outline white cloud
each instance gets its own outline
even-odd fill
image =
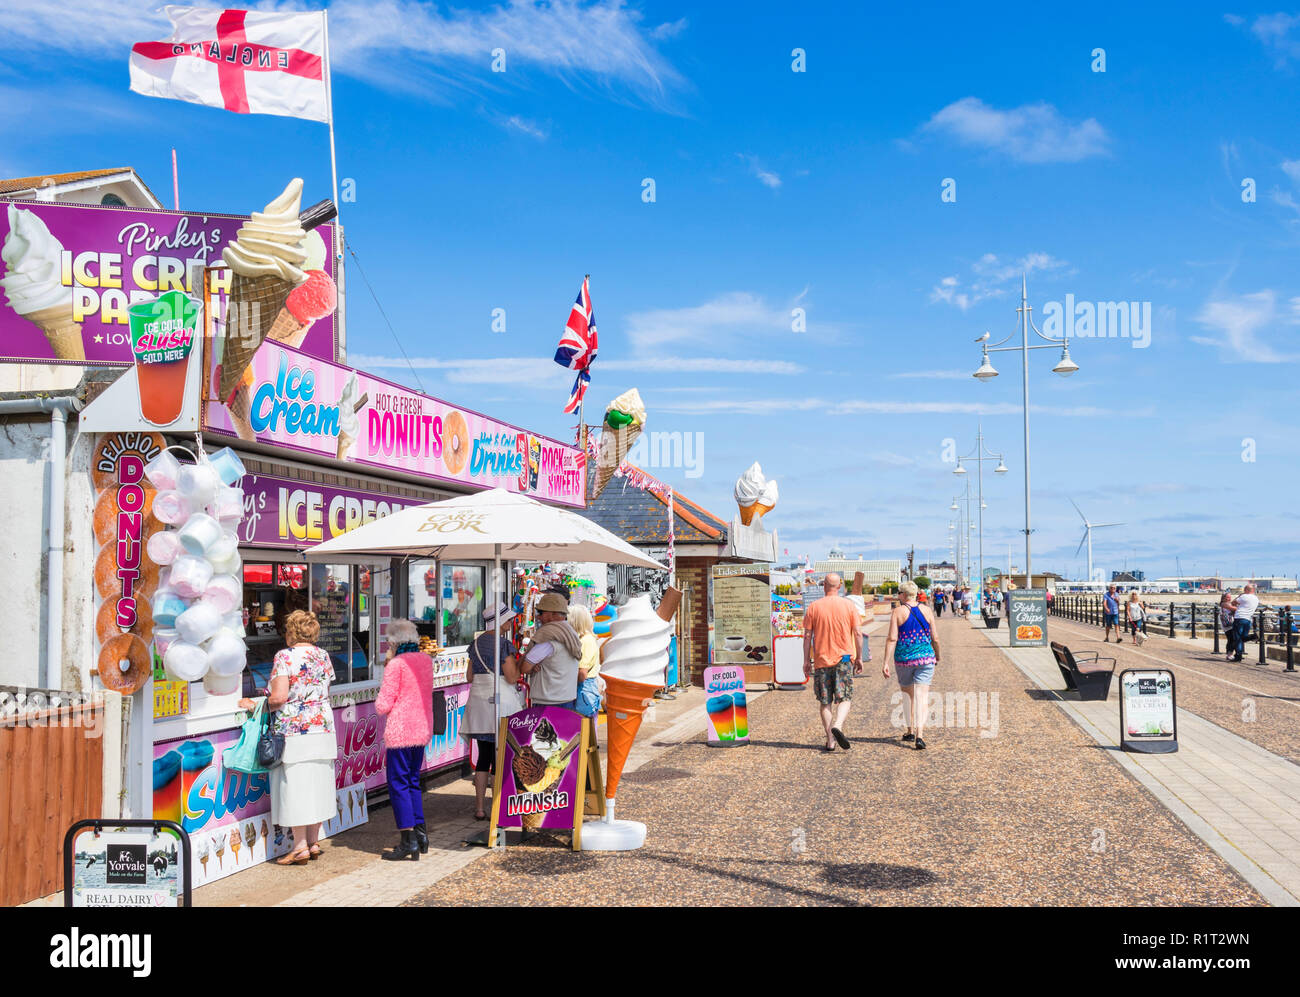
[[[664,40],[676,37],[682,33],[688,26],[688,22],[687,18],[683,17],[674,22],[666,22],[659,25],[651,31],[651,36],[658,40]]]
[[[747,333],[763,335],[790,331],[791,318],[789,309],[770,306],[761,298],[749,292],[731,292],[719,296],[701,305],[672,309],[658,309],[630,314],[626,321],[627,337],[637,353],[651,352],[670,342],[715,342]]]
[[[1053,105],[1043,102],[1002,110],[992,107],[975,97],[965,97],[941,109],[923,126],[923,130],[947,134],[964,144],[1002,153],[1019,162],[1029,163],[1074,162],[1108,153],[1109,137],[1103,127],[1093,118],[1073,123],[1067,121]]]
[[[512,115],[505,122],[506,127],[523,133],[542,141],[546,140],[549,133],[542,126],[516,115]]]
[[[1264,47],[1275,56],[1275,65],[1280,68],[1284,66],[1293,58],[1300,57],[1300,38],[1293,37],[1292,32],[1294,28],[1300,27],[1300,15],[1291,15],[1284,13],[1258,16],[1250,26],[1249,30]]]
[[[1013,282],[1018,281],[1021,276],[1033,273],[1058,271],[1068,266],[1066,262],[1039,250],[1027,254],[1018,260],[1003,260],[995,254],[986,253],[970,267],[973,275],[966,284],[956,274],[943,277],[932,289],[930,297],[931,302],[945,302],[965,311],[983,300],[1005,296]]]
[[[547,3],[512,0],[477,12],[408,0],[335,0],[329,5],[332,66],[336,73],[363,79],[385,88],[425,94],[434,100],[447,87],[483,89],[511,81],[511,69],[537,69],[571,83],[618,84],[657,104],[683,80],[655,46],[656,35],[642,28],[640,13],[619,0],[551,0]],[[169,37],[169,20],[131,0],[102,0],[90,5],[78,0],[7,0],[0,8],[0,50],[65,55],[70,52],[109,59],[122,59],[132,43]],[[490,73],[492,49],[507,51],[507,73]],[[250,3],[259,10],[296,9],[299,3]]]
[[[458,358],[413,357],[409,358],[375,355],[351,354],[348,360],[360,369],[409,371],[434,370],[445,372],[446,381],[458,383],[532,385],[549,389],[556,383],[572,381],[572,372],[543,357]],[[775,375],[795,375],[803,373],[806,368],[790,361],[704,357],[659,356],[633,360],[606,359],[598,356],[592,373],[625,371],[649,373]]]
[[[1300,353],[1279,352],[1269,340],[1277,341],[1280,326],[1295,326],[1300,320],[1299,299],[1290,299],[1288,311],[1279,309],[1276,293],[1269,288],[1258,292],[1207,301],[1195,320],[1218,335],[1209,337],[1191,337],[1195,343],[1221,348],[1225,359],[1243,362],[1270,363],[1292,362],[1300,358]],[[1293,344],[1296,337],[1293,328],[1287,335]]]
[[[916,379],[963,380],[972,376],[970,371],[950,370],[926,370],[928,371],[901,372],[888,375],[893,379]]]
[[[1295,184],[1300,185],[1300,160],[1289,160],[1281,162],[1281,168],[1291,180]]]
[[[732,414],[763,415],[781,415],[794,412],[819,412],[834,416],[846,416],[867,414],[900,415],[962,414],[980,416],[1019,415],[1023,409],[1017,403],[987,403],[983,404],[946,401],[859,401],[841,402],[818,398],[771,398],[739,397],[727,399],[688,399],[656,405],[657,410],[682,414],[705,415]],[[1030,405],[1031,412],[1039,415],[1075,418],[1089,418],[1114,415],[1115,409],[1095,406],[1066,407]],[[1154,416],[1154,409],[1124,410],[1123,416],[1146,417]]]
[[[782,181],[779,175],[763,167],[757,157],[740,154],[740,158],[747,163],[752,174],[762,183],[772,189],[777,189],[781,187]]]

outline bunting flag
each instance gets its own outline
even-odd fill
[[[596,357],[598,345],[597,329],[590,297],[588,275],[584,279],[554,357],[555,362],[578,373],[565,408],[564,413],[573,413],[578,411],[590,381],[589,367]]]

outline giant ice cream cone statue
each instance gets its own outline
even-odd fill
[[[742,524],[746,526],[752,525],[756,517],[760,518],[774,507],[778,500],[778,490],[776,481],[769,481],[764,475],[757,461],[737,479],[733,494],[738,505]]]
[[[617,397],[607,405],[602,424],[602,432],[597,455],[595,479],[591,498],[597,497],[606,486],[643,430],[646,416],[646,411],[636,388],[632,388]]]
[[[608,723],[605,785],[606,815],[604,820],[584,824],[581,845],[584,850],[619,850],[637,848],[644,844],[645,824],[615,819],[615,799],[624,766],[642,721],[644,710],[657,690],[663,688],[673,627],[672,622],[681,598],[680,590],[669,588],[656,611],[651,608],[650,595],[636,596],[623,607],[611,628],[611,636],[602,648],[601,678],[605,681],[606,712]]]
[[[221,402],[227,402],[235,392],[255,353],[268,336],[292,290],[308,279],[301,267],[309,257],[302,243],[307,235],[299,219],[302,179],[296,179],[262,212],[254,212],[238,231],[235,240],[224,248],[222,258],[234,273],[228,305],[219,390]]]
[[[8,206],[8,232],[0,252],[5,274],[0,279],[9,307],[39,328],[45,336],[57,360],[85,361],[85,352],[81,326],[75,319],[72,288],[63,286],[61,276],[62,244],[51,234],[43,219],[11,202]]]

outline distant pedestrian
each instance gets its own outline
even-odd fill
[[[1233,601],[1234,617],[1235,654],[1232,660],[1239,662],[1243,660],[1245,643],[1250,634],[1252,621],[1260,602],[1259,598],[1255,594],[1255,586],[1249,583],[1244,586],[1242,594]]]
[[[857,607],[841,594],[841,577],[830,572],[823,580],[824,597],[814,601],[805,611],[803,655],[805,677],[811,677],[826,737],[825,751],[833,752],[837,744],[847,751],[852,745],[843,731],[851,705],[854,675],[861,674],[863,644]]]
[[[1145,608],[1137,591],[1133,589],[1126,604],[1126,617],[1133,636],[1133,642],[1136,646],[1141,640],[1145,640]]]
[[[941,589],[936,589],[933,605],[936,617],[937,618],[942,616],[944,605],[946,598],[946,593]]]
[[[909,700],[909,725],[901,741],[915,743],[916,750],[924,749],[923,729],[928,707],[928,692],[940,654],[939,642],[933,628],[933,623],[926,608],[911,604],[917,592],[916,585],[906,581],[900,588],[900,599],[891,616],[882,673],[888,679],[891,654],[897,670],[899,686]]]
[[[962,592],[962,612],[963,618],[968,619],[970,614],[972,598],[970,587],[966,585]]]
[[[1122,637],[1119,622],[1119,605],[1116,586],[1111,584],[1103,597],[1103,619],[1104,631],[1103,642],[1109,642],[1110,632],[1113,626],[1116,632],[1115,643],[1122,643]]]
[[[1235,645],[1235,629],[1234,625],[1235,611],[1232,604],[1234,598],[1226,591],[1221,597],[1220,603],[1218,608],[1220,625],[1226,635],[1227,645],[1226,657],[1230,660],[1234,657]]]
[[[414,624],[403,618],[389,623],[387,637],[392,650],[385,664],[381,686],[375,702],[375,713],[387,717],[384,729],[385,761],[389,800],[401,840],[393,850],[383,853],[383,858],[390,860],[417,859],[429,850],[420,776],[426,748],[433,736],[433,664],[431,658],[419,650],[419,636]]]

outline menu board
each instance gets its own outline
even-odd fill
[[[712,568],[714,651],[713,659],[715,664],[769,665],[773,663],[772,642],[772,602],[769,572],[753,564],[747,565],[716,565]]]
[[[1012,590],[1007,593],[1007,611],[1010,646],[1046,646],[1048,642],[1046,589],[1042,588]]]
[[[1127,670],[1121,673],[1120,684],[1122,746],[1128,750],[1147,751],[1177,751],[1175,682],[1173,672],[1161,669],[1147,670]],[[1134,744],[1134,740],[1145,743]]]
[[[311,584],[312,608],[321,627],[317,645],[328,652],[335,663],[336,668],[347,668],[351,661],[350,611],[351,607],[350,568],[346,565],[311,565]]]

